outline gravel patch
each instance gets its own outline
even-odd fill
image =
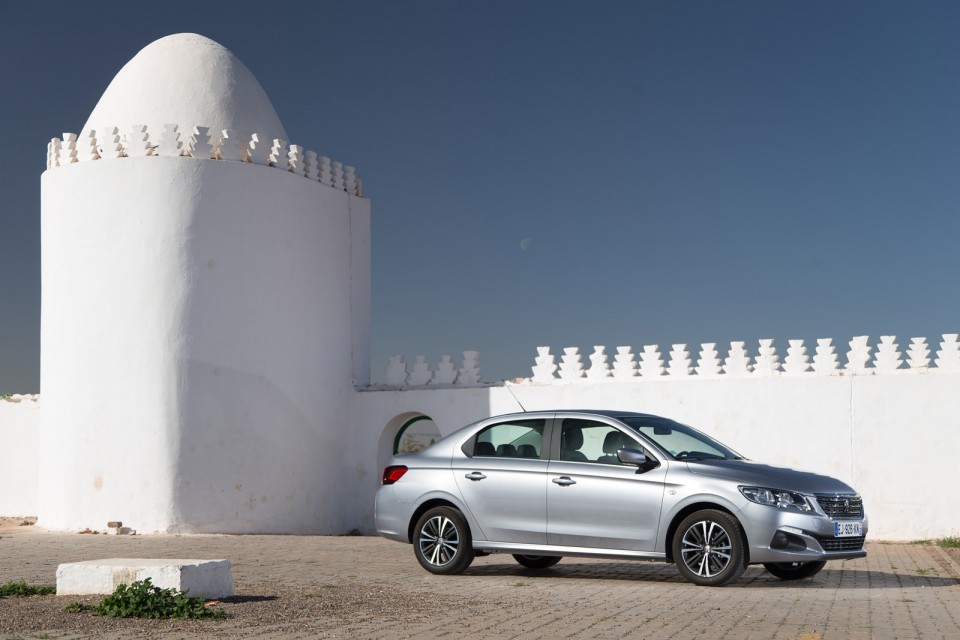
[[[279,583],[261,583],[254,589],[239,589],[237,595],[220,601],[229,618],[223,620],[163,620],[121,619],[98,616],[91,612],[67,613],[63,608],[74,601],[93,606],[99,603],[101,596],[39,596],[0,598],[0,635],[67,637],[101,637],[107,634],[135,637],[157,637],[180,633],[208,637],[224,638],[274,633],[320,632],[326,629],[341,629],[350,625],[374,622],[379,625],[394,623],[414,624],[433,614],[442,613],[450,607],[465,609],[479,605],[490,607],[489,603],[467,602],[450,595],[422,590],[392,590],[384,583],[352,578],[347,581],[292,587]]]

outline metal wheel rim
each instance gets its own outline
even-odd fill
[[[681,556],[686,568],[699,577],[708,578],[715,577],[724,571],[729,565],[732,558],[732,542],[729,534],[721,525],[714,521],[708,520],[702,520],[689,527],[684,534],[681,543]]]
[[[458,551],[460,543],[459,533],[455,524],[447,517],[438,515],[429,519],[421,529],[418,543],[421,556],[430,564],[437,567],[442,567],[452,562]]]

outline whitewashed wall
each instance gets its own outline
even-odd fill
[[[288,438],[288,443],[268,445],[256,438],[243,449],[264,451],[268,465],[245,466],[209,477],[194,468],[189,482],[236,490],[229,482],[248,486],[281,481],[291,469],[299,473],[316,458],[330,471],[322,479],[304,479],[304,495],[317,487],[312,482],[327,482],[341,498],[312,513],[316,521],[303,530],[318,530],[321,524],[334,534],[356,528],[373,533],[372,500],[398,428],[415,415],[429,415],[445,435],[479,418],[521,410],[518,401],[528,410],[566,408],[608,408],[648,412],[668,416],[701,428],[755,460],[833,475],[849,482],[862,493],[871,519],[871,539],[910,540],[956,534],[960,528],[960,496],[952,489],[957,479],[953,456],[960,446],[960,372],[932,372],[923,374],[677,379],[535,383],[529,381],[499,386],[452,387],[352,392],[352,411],[344,420],[351,435],[343,439],[321,433],[326,427],[314,422],[305,428],[316,433],[272,433]],[[0,515],[36,515],[37,433],[45,402],[0,403],[0,468],[4,473],[0,494]],[[197,449],[215,460],[222,449],[210,441]],[[332,446],[336,456],[315,458],[323,446]],[[229,524],[212,530],[236,530]],[[228,434],[214,430],[220,440]]]
[[[38,451],[39,421],[39,404],[36,396],[14,396],[11,400],[0,399],[0,516],[36,516],[37,510]]]
[[[102,528],[108,520],[121,520],[141,532],[188,532],[339,533],[346,527],[337,484],[347,439],[352,380],[364,377],[367,337],[365,318],[354,323],[353,314],[367,314],[369,266],[354,274],[355,264],[369,264],[369,201],[292,169],[187,157],[122,157],[64,164],[61,148],[42,180],[43,291],[41,388],[43,396],[38,508],[39,524],[56,529]]]
[[[354,474],[343,486],[354,488],[348,518],[366,532],[372,532],[372,496],[401,417],[419,414],[431,416],[443,435],[482,417],[521,410],[518,401],[528,410],[588,408],[630,410],[667,416],[700,428],[754,460],[832,475],[852,484],[863,494],[871,521],[871,539],[908,540],[956,534],[960,528],[960,495],[951,489],[957,480],[953,456],[960,448],[960,372],[930,370],[926,373],[893,372],[883,375],[780,376],[652,378],[556,381],[540,384],[527,381],[483,388],[450,388],[367,391],[356,394],[353,439]]]

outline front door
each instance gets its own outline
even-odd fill
[[[547,538],[550,545],[641,551],[654,551],[666,475],[665,465],[638,475],[636,466],[621,464],[616,457],[617,448],[645,449],[635,438],[613,426],[599,421],[580,419],[564,419],[560,422],[561,432],[559,452],[549,464],[547,476]]]

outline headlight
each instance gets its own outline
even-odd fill
[[[740,486],[738,490],[749,500],[755,503],[804,513],[813,512],[813,507],[805,496],[799,493],[781,490],[758,487]]]

